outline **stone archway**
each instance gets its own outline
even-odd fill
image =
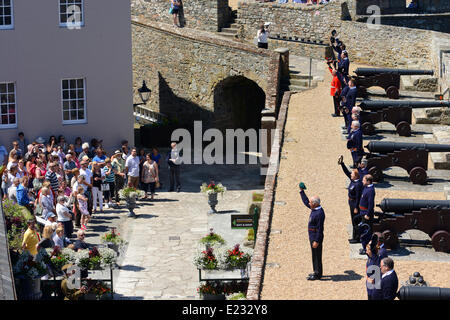
[[[240,128],[244,130],[252,128],[257,129],[261,129],[261,112],[265,106],[265,92],[253,81],[243,76],[230,76],[217,84],[214,89],[214,127],[220,129],[236,129]]]

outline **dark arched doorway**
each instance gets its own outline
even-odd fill
[[[254,81],[242,76],[232,76],[223,80],[217,84],[214,90],[214,127],[220,129],[236,129],[240,128],[246,130],[251,128],[256,129],[260,129],[261,125],[261,112],[264,108],[265,104],[265,93]]]

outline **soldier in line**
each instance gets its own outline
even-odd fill
[[[308,225],[308,231],[309,237],[312,253],[312,257],[313,267],[314,273],[310,274],[307,278],[307,280],[320,280],[322,276],[323,271],[322,262],[322,246],[324,235],[323,236],[324,226],[325,214],[323,209],[320,204],[320,199],[318,196],[314,196],[309,200],[304,191],[305,187],[303,183],[300,183],[299,187],[302,200],[305,206],[311,209]]]
[[[340,116],[340,109],[339,111],[340,103],[340,96],[342,87],[341,82],[338,76],[338,72],[330,66],[331,62],[331,60],[328,64],[329,69],[333,77],[331,84],[331,95],[333,98],[334,110],[334,114],[332,114],[333,117],[337,117]]]
[[[341,105],[343,109],[348,109],[343,111],[344,115],[345,124],[345,128],[348,128],[349,125],[348,121],[349,117],[351,117],[351,112],[356,103],[357,94],[357,90],[354,79],[350,79],[348,82],[348,86],[344,87],[344,88],[341,93],[340,97],[342,101]],[[344,76],[344,82],[346,81]],[[350,115],[349,114],[350,111]]]
[[[359,209],[360,211],[358,215],[354,217],[354,223],[358,225],[362,222],[362,224],[366,224],[369,226],[369,230],[367,232],[366,236],[371,236],[372,225],[373,221],[375,201],[375,189],[373,185],[373,177],[370,175],[365,175],[363,178],[363,186],[364,186],[359,204]],[[365,251],[367,243],[365,241],[361,240],[362,245],[362,249],[360,250],[360,254],[365,254]]]
[[[362,142],[363,139],[362,134],[362,130],[360,129],[360,125],[359,121],[353,121],[351,125],[351,131],[348,137],[347,138],[347,147],[351,152],[352,157],[354,165],[353,169],[354,168],[357,168],[359,164],[364,153]]]
[[[343,157],[342,154],[338,160],[338,163],[342,168],[347,177],[350,179],[350,183],[348,187],[348,202],[350,210],[350,216],[353,226],[352,239],[348,239],[350,243],[359,243],[358,225],[354,217],[359,214],[359,204],[362,193],[363,185],[360,179],[360,177],[357,169],[353,169],[351,173],[350,172],[345,165],[343,161]]]

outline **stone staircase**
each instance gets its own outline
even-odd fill
[[[312,76],[302,74],[297,71],[290,70],[289,74],[289,78],[285,78],[281,79],[281,89],[285,91],[290,91],[293,93],[300,92],[309,88],[309,82],[311,79],[311,87],[313,87],[317,86],[317,81],[314,80]]]
[[[238,35],[239,26],[236,22],[235,24],[235,20],[237,16],[237,10],[232,10],[231,17],[231,18],[227,27],[223,27],[220,32],[217,32],[221,35],[231,39],[236,39]]]

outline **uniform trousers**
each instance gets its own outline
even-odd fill
[[[174,185],[176,182],[176,186],[178,190],[181,187],[180,182],[180,167],[177,165],[172,165],[174,166],[169,166],[170,180],[170,190],[172,190],[174,189]]]
[[[334,114],[336,115],[340,115],[340,110],[339,108],[340,104],[340,100],[339,96],[335,96],[337,95],[333,96],[334,110]]]
[[[356,203],[356,201],[349,200],[348,202],[349,204],[351,221],[352,221],[353,230],[352,233],[352,239],[355,240],[359,240],[358,224],[355,219],[355,217],[359,215],[359,209]],[[356,207],[358,210],[358,211],[355,215],[354,210]]]
[[[323,273],[322,270],[322,241],[318,242],[318,244],[317,248],[313,248],[313,241],[310,240],[310,244],[312,252],[312,260],[314,273],[317,277],[321,278]]]

